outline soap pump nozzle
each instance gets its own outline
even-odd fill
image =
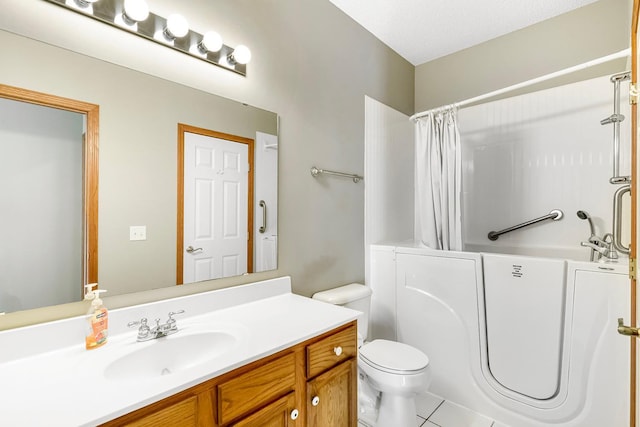
[[[84,296],[84,300],[88,300],[86,301],[92,300],[97,296],[96,291],[97,293],[97,289],[95,292],[94,289],[99,285],[96,283],[89,283],[91,284],[86,284],[84,285],[85,291]]]

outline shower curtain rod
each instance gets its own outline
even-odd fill
[[[574,66],[548,74],[516,84],[500,89],[481,95],[452,104],[459,108],[474,103],[506,93],[558,77],[588,68],[620,58],[622,58],[630,55],[630,49],[624,49],[624,50]],[[440,107],[417,113],[410,117],[411,121],[427,115],[444,107]]]

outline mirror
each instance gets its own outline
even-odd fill
[[[97,136],[99,109],[96,105],[35,92],[0,84],[0,191],[3,195],[0,207],[3,214],[0,230],[4,244],[0,249],[0,259],[3,266],[0,276],[0,312],[8,312],[70,302],[81,298],[83,285],[96,280],[97,274],[98,141]],[[32,285],[25,285],[25,271]]]
[[[178,276],[178,252],[191,246],[198,248],[198,242],[179,242],[179,174],[184,165],[179,164],[180,125],[253,142],[251,191],[241,198],[246,209],[247,226],[239,227],[252,242],[253,247],[247,246],[247,262],[236,270],[238,275],[277,268],[277,114],[43,43],[0,30],[0,43],[11,48],[3,53],[5,62],[12,65],[0,71],[0,82],[99,106],[99,160],[98,225],[97,258],[99,272],[98,281],[100,288],[107,289],[109,296],[173,286],[181,282]],[[260,233],[264,212],[260,200],[267,200],[267,232]],[[20,286],[39,286],[25,274]],[[75,302],[81,299],[81,286],[78,280]],[[0,290],[8,280],[1,276]],[[46,71],[41,65],[43,60],[47,62]],[[143,239],[136,233],[143,230]],[[26,306],[13,306],[20,310]]]

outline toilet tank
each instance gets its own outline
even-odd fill
[[[346,285],[316,293],[311,298],[325,302],[346,307],[352,309],[362,312],[364,314],[358,317],[357,322],[358,333],[363,339],[367,339],[371,295],[372,291],[370,287],[357,283],[353,283]]]

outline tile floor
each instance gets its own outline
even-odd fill
[[[419,427],[509,427],[485,416],[429,393],[417,397],[416,403],[418,416],[416,425]],[[359,427],[368,427],[366,423],[360,422]]]

